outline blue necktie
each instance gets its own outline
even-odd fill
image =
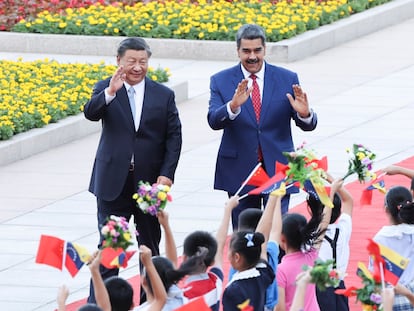
[[[135,100],[135,91],[133,87],[131,86],[128,90],[128,96],[130,104],[132,115],[133,115],[134,123],[135,124],[136,111]]]

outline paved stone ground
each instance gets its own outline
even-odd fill
[[[378,154],[376,170],[414,155],[414,143],[410,136],[414,129],[414,100],[412,93],[414,86],[414,43],[412,39],[414,18],[396,25],[296,62],[281,65],[298,72],[301,82],[320,121],[316,131],[305,133],[294,130],[294,142],[299,145],[304,140],[321,155],[328,155],[330,172],[335,176],[340,176],[347,170],[347,156],[344,149],[355,143],[365,144]],[[86,191],[99,134],[93,134],[75,141],[0,168],[0,258],[0,306],[2,310],[14,311],[29,310],[51,310],[56,306],[55,301],[58,286],[65,282],[71,289],[70,302],[85,297],[88,289],[89,271],[84,267],[75,279],[55,269],[34,263],[40,234],[48,234],[79,243],[93,250],[98,238],[96,222],[94,197]],[[207,124],[206,117],[209,93],[208,89],[209,75],[235,63],[222,62],[164,59],[153,58],[152,65],[169,66],[178,79],[189,79],[189,100],[179,105],[179,109],[183,125],[183,150],[172,192],[174,200],[168,207],[176,240],[179,248],[185,235],[196,229],[216,231],[226,194],[212,189],[214,164],[221,133],[212,131]],[[21,56],[25,59],[42,58],[46,55],[0,53],[0,57],[11,58]],[[138,273],[137,262],[133,257],[130,267],[122,272],[122,276],[129,277]],[[71,56],[47,55],[62,60],[70,60]],[[298,195],[291,204],[295,204],[303,200],[303,195]],[[95,61],[97,57],[81,57],[86,61]]]

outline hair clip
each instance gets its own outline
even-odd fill
[[[246,245],[247,247],[251,247],[254,246],[253,238],[254,234],[252,233],[248,233],[244,236],[247,240],[247,244]]]

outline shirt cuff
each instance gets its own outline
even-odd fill
[[[230,101],[225,105],[227,106],[227,110],[229,117],[230,120],[234,120],[240,113],[242,108],[238,107],[236,112],[234,114],[232,111],[230,107],[230,105],[231,101]]]
[[[312,121],[312,119],[314,115],[314,113],[312,109],[310,109],[310,116],[305,118],[300,117],[299,113],[297,113],[297,115],[299,119],[300,120],[307,124],[310,124]]]
[[[104,91],[105,97],[105,101],[107,105],[117,96],[115,95],[112,96],[108,94],[107,88],[106,87]]]

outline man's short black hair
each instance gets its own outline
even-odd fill
[[[132,37],[130,38],[124,39],[124,40],[120,42],[117,52],[118,57],[120,57],[124,56],[125,52],[128,50],[135,50],[139,51],[143,50],[147,52],[148,57],[151,57],[152,53],[150,48],[146,41],[144,39],[137,37]]]

